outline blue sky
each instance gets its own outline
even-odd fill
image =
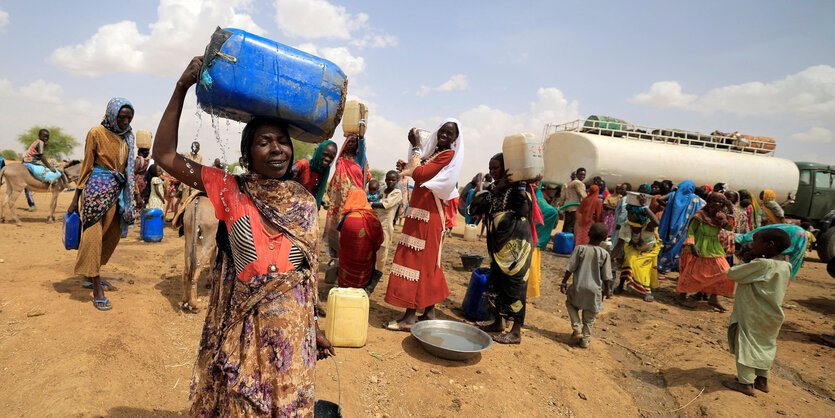
[[[501,140],[510,133],[528,131],[540,134],[545,122],[564,122],[593,114],[612,115],[636,124],[709,132],[715,129],[775,137],[778,157],[835,163],[835,24],[835,2],[582,2],[372,1],[237,0],[149,0],[115,5],[111,2],[0,1],[0,52],[4,58],[0,71],[0,147],[21,150],[14,137],[32,125],[60,125],[82,141],[88,129],[99,122],[107,100],[114,95],[130,98],[138,109],[133,128],[154,131],[179,73],[193,55],[200,54],[215,26],[239,27],[333,60],[349,74],[349,93],[370,103],[372,111],[368,136],[372,168],[387,169],[405,153],[405,133],[412,125],[432,130],[444,116],[461,119],[468,153],[462,179],[486,168],[488,157],[501,149]],[[188,101],[181,128],[181,151],[196,137],[203,143],[205,156],[236,160],[239,125],[221,123],[222,144],[217,145],[207,117],[197,118],[193,95]]]

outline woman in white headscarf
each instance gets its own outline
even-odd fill
[[[460,131],[460,123],[455,119],[446,119],[421,147],[417,129],[412,129],[408,135],[412,148],[408,164],[401,162],[403,176],[411,176],[416,184],[404,216],[405,220],[394,258],[385,299],[387,303],[406,309],[405,315],[399,320],[392,320],[387,325],[387,329],[408,331],[417,320],[416,310],[425,309],[420,319],[435,319],[434,305],[449,297],[449,292],[441,265],[441,252],[444,226],[445,222],[442,201],[453,199],[459,195],[456,185],[463,162],[463,138]]]

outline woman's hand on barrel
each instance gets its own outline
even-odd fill
[[[197,81],[200,69],[203,63],[203,56],[195,56],[189,63],[178,81],[178,85],[179,85],[185,88],[188,88],[196,83]]]
[[[319,330],[317,326],[317,335],[316,339],[317,353],[317,360],[323,359],[330,355],[331,356],[335,356],[335,351],[332,345],[325,335],[323,331]]]

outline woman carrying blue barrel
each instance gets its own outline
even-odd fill
[[[315,199],[301,184],[292,180],[293,148],[287,124],[279,120],[257,117],[248,123],[242,132],[241,155],[248,172],[237,176],[186,159],[176,153],[180,118],[186,93],[196,81],[203,57],[195,57],[181,76],[160,122],[153,151],[156,162],[184,184],[206,192],[221,223],[218,229],[218,260],[215,268],[209,305],[194,371],[191,394],[191,416],[312,416],[314,401],[314,373],[316,360],[334,352],[330,344],[318,327],[314,313],[317,297],[318,241],[317,204]]]

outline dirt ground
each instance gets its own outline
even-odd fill
[[[344,416],[440,417],[451,416],[728,416],[835,416],[835,349],[820,343],[819,335],[835,333],[835,282],[812,252],[788,291],[784,307],[787,317],[779,337],[777,360],[772,370],[771,393],[750,397],[724,389],[720,381],[735,377],[735,362],[727,350],[726,329],[730,313],[716,313],[703,303],[693,310],[673,303],[675,280],[663,281],[654,304],[632,296],[617,296],[605,301],[605,308],[595,326],[591,347],[584,350],[568,344],[570,328],[558,285],[566,257],[543,251],[543,296],[530,303],[521,345],[503,346],[497,344],[470,362],[453,362],[432,357],[409,334],[382,330],[383,322],[397,317],[401,312],[384,303],[385,280],[372,296],[368,342],[364,348],[337,348]],[[182,313],[176,305],[180,297],[183,242],[170,227],[162,243],[146,243],[138,240],[138,228],[132,229],[102,273],[118,289],[108,294],[114,309],[99,313],[91,304],[91,291],[81,288],[82,280],[72,274],[76,252],[63,250],[60,223],[45,223],[49,195],[38,194],[36,212],[26,212],[22,195],[16,205],[24,227],[0,223],[0,416],[178,416],[188,414],[188,388],[204,315]],[[483,241],[465,242],[459,227],[445,245],[443,263],[452,295],[439,307],[442,318],[464,320],[460,307],[471,272],[462,270],[458,253],[486,253]],[[317,371],[317,398],[338,401],[339,391],[333,361],[322,361]],[[61,194],[58,213],[65,211],[72,193]],[[209,291],[201,281],[200,296],[205,299]],[[326,296],[329,286],[321,282],[320,293]],[[722,301],[730,307],[733,301],[728,297]]]

